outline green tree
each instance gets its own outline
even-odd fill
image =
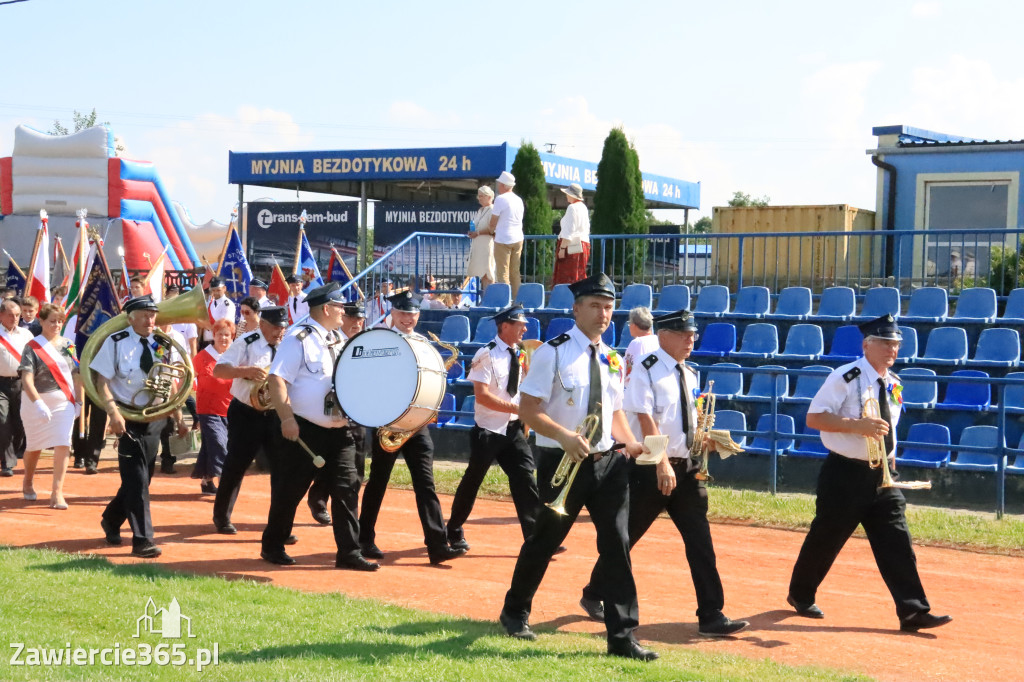
[[[98,117],[95,107],[87,114],[83,114],[76,110],[73,111],[73,132],[61,123],[59,119],[55,119],[49,134],[53,135],[64,136],[101,124],[109,126],[109,120],[98,124]],[[119,141],[116,145],[115,150],[118,155],[124,152],[125,148]]]
[[[615,235],[620,234],[645,234],[649,233],[638,154],[621,128],[613,128],[606,138],[598,168],[598,179],[594,200],[594,215],[591,226],[593,234]],[[615,240],[602,247],[593,249],[591,263],[604,264],[605,272],[622,283],[643,281],[647,245],[645,240]]]
[[[732,198],[728,202],[728,206],[739,207],[748,207],[746,206],[763,207],[768,206],[770,201],[770,197],[766,195],[760,198],[751,197],[751,195],[740,191],[735,191]]]
[[[547,185],[543,167],[538,151],[533,144],[523,141],[513,162],[511,170],[516,179],[515,192],[524,202],[523,228],[526,234],[539,235],[551,235],[554,215],[547,193]],[[533,242],[536,248],[524,253],[523,275],[536,282],[547,282],[552,275],[554,255],[554,240],[538,240]]]
[[[713,222],[711,217],[707,216],[703,216],[695,222],[692,227],[692,232],[698,234],[706,234],[711,232]]]

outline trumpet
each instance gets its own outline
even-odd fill
[[[714,381],[709,380],[705,397],[705,403],[698,409],[697,424],[689,454],[691,461],[700,458],[700,468],[695,475],[696,480],[709,481],[714,480],[708,470],[709,446],[712,441],[716,444],[716,448],[722,459],[743,451],[742,447],[732,439],[731,434],[726,430],[713,428],[716,416],[716,397],[712,392]]]
[[[560,515],[566,515],[565,504],[569,490],[574,481],[582,462],[576,462],[569,453],[565,453],[559,463],[550,481],[552,487],[563,486],[561,491],[554,501],[545,505]],[[584,437],[589,443],[593,442],[600,424],[600,420],[597,412],[586,416],[576,429],[575,433]]]
[[[879,437],[868,436],[866,439],[867,443],[868,463],[871,468],[882,468],[882,481],[878,488],[891,488],[920,490],[931,489],[931,481],[915,481],[911,482],[893,481],[888,461],[888,455],[883,438]],[[861,417],[881,418],[878,401],[874,398],[869,398],[865,402]]]

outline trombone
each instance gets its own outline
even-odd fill
[[[900,489],[923,490],[931,489],[931,481],[893,481],[888,461],[888,456],[883,437],[866,436],[868,463],[871,468],[882,468],[882,481],[878,488],[895,488]],[[878,402],[874,397],[866,399],[862,413],[862,417],[882,419]]]
[[[565,453],[551,479],[551,486],[555,488],[563,486],[561,491],[554,501],[545,505],[556,513],[563,516],[567,514],[565,507],[566,498],[583,461],[576,462],[569,453]],[[589,443],[593,442],[600,424],[600,419],[598,413],[593,413],[586,416],[576,429],[575,433],[584,437]],[[597,408],[600,409],[600,402]]]

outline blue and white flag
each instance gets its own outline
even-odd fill
[[[321,275],[320,271],[304,230],[300,229],[299,243],[295,260],[296,264],[295,269],[295,274],[303,281],[303,292],[307,293],[313,289],[324,285],[324,281]]]
[[[349,283],[353,279],[352,275],[341,256],[336,249],[332,248],[332,252],[328,267],[327,274],[329,282],[338,282],[344,286]],[[354,285],[345,291],[347,301],[352,302],[359,300],[362,293],[357,285]]]
[[[231,233],[217,274],[225,281],[227,296],[237,303],[248,295],[249,285],[253,277],[252,272],[244,252],[241,241],[236,230],[232,226]]]
[[[13,260],[10,260],[6,275],[6,287],[15,290],[19,297],[23,295],[27,281],[24,274]]]
[[[120,313],[120,304],[107,263],[100,250],[92,262],[83,287],[78,312],[76,331],[76,346],[80,356],[89,337],[104,323]]]

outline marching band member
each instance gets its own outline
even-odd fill
[[[287,301],[287,308],[293,324],[297,323],[307,315],[309,306],[305,302],[306,294],[302,292],[304,281],[293,274],[287,276],[285,280],[288,286],[289,294]]]
[[[296,509],[317,473],[312,457],[303,445],[325,460],[322,474],[329,483],[334,536],[337,549],[335,567],[363,571],[376,571],[380,565],[364,558],[359,548],[358,499],[360,478],[356,468],[356,443],[352,427],[342,413],[333,386],[334,363],[342,347],[338,331],[346,304],[338,283],[334,282],[312,290],[307,297],[310,308],[306,323],[293,327],[282,343],[271,367],[269,380],[273,405],[279,416],[283,440],[279,463],[279,485],[272,485],[271,504],[266,528],[263,532],[261,558],[279,565],[292,565],[296,561],[284,551],[284,543],[291,533]]]
[[[158,308],[149,295],[129,299],[124,308],[130,327],[106,338],[89,367],[95,374],[96,387],[102,399],[102,406],[108,413],[111,431],[118,437],[118,466],[122,485],[102,514],[101,526],[109,545],[121,545],[120,528],[126,519],[129,523],[133,534],[131,554],[144,558],[160,557],[161,550],[153,541],[153,530],[149,504],[149,483],[152,478],[163,420],[149,422],[129,421],[122,414],[118,404],[131,405],[136,392],[141,389],[156,359],[150,337],[154,332]],[[180,436],[188,430],[181,418],[179,409],[174,415]]]
[[[19,373],[19,367],[25,347],[34,336],[28,330],[19,326],[21,315],[21,307],[15,298],[7,298],[0,301],[0,455],[2,462],[0,469],[0,476],[9,477],[13,475],[13,470],[17,464],[18,452],[24,447],[25,435],[20,413],[22,397],[22,383]]]
[[[208,323],[203,333],[203,339],[205,343],[212,343],[213,335],[211,330],[213,323],[220,319],[225,318],[235,321],[235,305],[226,295],[226,286],[223,279],[219,277],[214,277],[210,280],[208,310]]]
[[[691,460],[689,454],[697,424],[698,412],[693,398],[700,393],[697,372],[686,363],[696,340],[696,323],[688,309],[653,318],[659,347],[652,353],[639,359],[624,393],[623,410],[636,416],[643,436],[664,434],[670,438],[665,454],[656,466],[645,466],[630,462],[629,521],[629,545],[633,547],[663,511],[667,511],[683,538],[686,556],[697,597],[698,634],[707,637],[731,636],[749,625],[748,621],[732,621],[723,614],[724,594],[718,570],[707,516],[708,504],[706,482],[695,477],[701,463]],[[593,570],[590,583],[583,591],[581,605],[592,619],[604,620],[604,610],[598,585],[607,584],[604,560],[599,559]]]
[[[877,565],[895,603],[901,630],[911,632],[940,626],[952,621],[951,615],[933,616],[921,582],[905,514],[905,498],[898,487],[881,488],[882,469],[868,466],[867,438],[884,438],[886,467],[896,453],[895,434],[902,403],[899,394],[902,386],[895,374],[889,371],[898,356],[902,334],[892,315],[886,315],[858,326],[864,335],[862,358],[832,370],[811,402],[806,419],[807,426],[818,430],[829,454],[820,470],[817,488],[816,513],[793,569],[787,601],[802,616],[819,619],[825,615],[815,603],[816,592],[848,538],[858,525],[863,525]],[[866,401],[877,398],[880,417],[863,416]]]
[[[363,496],[360,518],[360,541],[364,555],[373,558],[383,558],[383,552],[375,545],[375,526],[395,461],[401,453],[409,468],[430,563],[435,565],[464,554],[466,550],[449,547],[440,504],[435,491],[433,475],[433,443],[427,426],[423,426],[395,452],[387,452],[381,447],[379,437],[373,439],[370,473]],[[400,333],[421,338],[414,330],[419,319],[419,308],[415,305],[410,291],[406,290],[389,297],[394,329]]]
[[[629,456],[635,457],[646,451],[630,431],[622,406],[622,366],[619,357],[601,341],[601,335],[610,324],[615,302],[615,287],[603,272],[570,285],[575,298],[573,310],[576,324],[570,331],[555,338],[533,352],[529,373],[521,386],[520,417],[537,432],[537,470],[542,499],[552,500],[553,492],[549,483],[565,453],[580,465],[578,473],[565,501],[565,516],[559,515],[549,508],[541,508],[532,534],[523,543],[499,620],[509,636],[529,640],[537,639],[528,622],[533,600],[551,558],[568,533],[581,509],[586,506],[597,529],[599,554],[606,572],[600,589],[606,605],[605,615],[609,654],[648,661],[656,659],[657,654],[640,646],[633,635],[638,623],[637,593],[630,565],[628,538],[628,480],[627,459],[612,448],[614,440],[622,440]],[[596,415],[598,426],[592,442],[572,429],[589,415]]]
[[[267,283],[257,277],[250,281],[249,288],[249,296],[255,298],[261,308],[271,307],[278,305],[267,297],[268,287]]]
[[[453,499],[447,527],[448,541],[453,548],[468,550],[469,546],[464,537],[463,525],[471,513],[477,492],[495,458],[508,477],[512,497],[525,539],[533,529],[540,504],[537,482],[534,476],[534,460],[522,423],[518,417],[519,389],[522,380],[525,356],[519,345],[526,330],[526,317],[521,304],[514,304],[493,316],[497,326],[497,336],[474,355],[468,379],[473,382],[475,399],[475,424],[470,433],[470,461]]]
[[[267,379],[269,368],[278,351],[287,327],[287,314],[283,306],[260,309],[259,329],[233,342],[219,358],[213,370],[213,378],[232,380],[231,391],[232,399],[228,407],[227,429],[228,433],[227,454],[223,463],[213,509],[213,522],[218,532],[224,534],[234,534],[238,531],[231,522],[232,511],[246,472],[261,447],[268,453],[276,453],[275,444],[279,428],[278,414],[273,408],[259,409],[253,406],[254,394]],[[276,470],[276,457],[272,456],[271,469]]]

